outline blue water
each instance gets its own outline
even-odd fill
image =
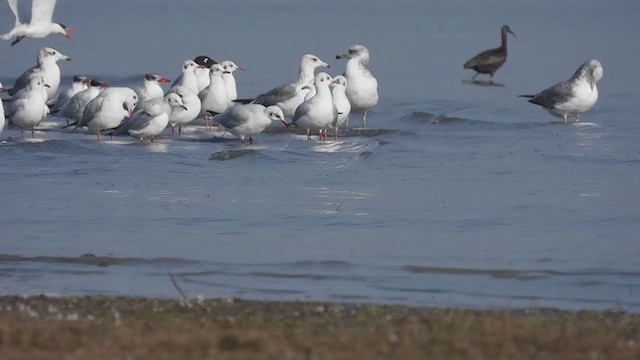
[[[0,43],[0,79],[7,85],[35,61],[35,54],[41,46],[53,46],[74,59],[61,65],[65,80],[77,73],[103,77],[115,84],[134,85],[146,71],[176,77],[182,60],[201,54],[233,60],[250,70],[237,76],[240,97],[249,97],[294,78],[300,55],[311,52],[330,63],[332,75],[342,72],[345,64],[333,57],[355,43],[367,44],[372,54],[371,69],[380,82],[381,102],[369,113],[367,130],[349,130],[337,141],[318,142],[275,128],[248,146],[193,125],[181,139],[168,135],[153,144],[142,145],[127,137],[98,141],[90,134],[57,130],[62,121],[53,118],[42,124],[34,139],[21,139],[16,129],[5,129],[0,135],[0,294],[100,294],[179,297],[166,272],[170,271],[188,296],[227,297],[279,300],[324,300],[479,308],[555,307],[566,309],[621,309],[640,312],[640,214],[639,71],[635,71],[639,50],[638,1],[539,1],[407,1],[402,3],[356,0],[348,2],[250,1],[59,1],[55,17],[78,30],[73,44],[60,37],[24,41],[16,47]],[[576,124],[563,124],[516,95],[535,92],[570,76],[589,57],[598,59],[605,65],[598,104]],[[509,59],[494,79],[504,87],[483,87],[462,83],[473,75],[461,68],[465,60],[480,51],[498,45],[500,25],[509,24],[521,41],[509,40]],[[12,27],[10,13],[1,8],[0,29]],[[351,115],[351,126],[360,127],[358,115]]]

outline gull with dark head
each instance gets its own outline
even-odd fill
[[[169,79],[153,73],[147,73],[144,77],[144,81],[143,86],[135,89],[139,99],[139,103],[149,100],[157,98],[162,98],[164,95],[164,91],[160,84],[163,83],[168,83],[172,81]]]
[[[85,90],[89,87],[90,79],[85,76],[79,75],[74,75],[72,85],[59,95],[54,106],[51,109],[51,113],[54,114],[58,112],[73,96],[80,92]]]
[[[64,128],[75,125],[82,120],[84,110],[88,103],[100,94],[101,91],[109,85],[104,81],[96,79],[92,79],[89,84],[90,85],[87,89],[80,92],[73,96],[60,110],[57,114],[57,116],[67,119],[67,124]]]
[[[12,30],[0,36],[1,40],[8,40],[15,36],[17,38],[11,43],[11,47],[16,44],[26,37],[35,38],[43,38],[51,34],[58,34],[62,35],[68,39],[73,40],[71,35],[75,30],[61,23],[52,21],[53,13],[57,0],[32,0],[31,7],[31,17],[29,23],[23,23],[20,19],[18,8],[18,0],[7,0],[9,6],[15,17],[15,24]]]
[[[264,94],[258,96],[252,103],[268,106],[275,105],[281,108],[286,117],[290,118],[295,115],[296,109],[304,100],[305,95],[308,90],[307,86],[312,84],[314,80],[314,72],[317,67],[330,67],[327,63],[322,61],[319,57],[311,54],[305,54],[302,58],[300,63],[298,79],[292,83],[276,87]]]
[[[352,45],[346,53],[337,54],[336,59],[344,58],[348,60],[344,75],[347,81],[346,95],[351,104],[351,110],[354,112],[363,112],[363,127],[366,127],[366,121],[368,109],[376,105],[379,99],[378,90],[378,82],[369,70],[370,54],[368,49],[362,45]]]
[[[241,143],[245,143],[247,136],[250,143],[254,143],[252,137],[262,132],[274,122],[278,121],[287,126],[289,125],[285,120],[282,110],[276,106],[265,107],[259,104],[239,104],[229,108],[224,112],[213,117],[213,120],[219,123],[228,131],[235,135],[240,137]]]
[[[506,62],[507,56],[507,33],[512,34],[517,40],[517,36],[511,30],[508,25],[503,25],[501,29],[501,45],[496,48],[487,50],[480,53],[467,61],[463,66],[464,69],[473,69],[477,73],[472,77],[473,82],[479,74],[490,74],[490,82],[491,82],[496,71]]]
[[[603,76],[603,67],[599,60],[592,59],[587,61],[579,67],[570,79],[558,83],[534,95],[521,95],[521,97],[529,98],[528,102],[541,106],[551,114],[557,117],[563,118],[566,124],[569,116],[574,116],[579,123],[579,116],[590,109],[597,101],[599,96],[598,92],[597,83]]]

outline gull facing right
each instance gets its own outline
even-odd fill
[[[570,79],[560,82],[537,94],[533,95],[521,95],[519,96],[529,98],[528,102],[542,107],[554,116],[563,118],[566,124],[568,116],[575,116],[577,122],[579,122],[579,116],[590,109],[594,105],[598,99],[598,89],[596,84],[603,76],[603,67],[599,60],[592,59],[587,61],[579,67]]]

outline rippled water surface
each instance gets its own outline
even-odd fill
[[[17,129],[5,129],[0,135],[0,294],[105,294],[178,297],[168,271],[189,296],[232,297],[280,300],[325,300],[487,308],[542,306],[575,309],[640,309],[640,209],[639,74],[635,69],[640,47],[630,40],[639,36],[638,1],[578,1],[525,3],[497,0],[478,3],[469,1],[392,3],[383,1],[317,2],[280,1],[270,2],[80,1],[60,0],[55,15],[79,30],[73,44],[61,38],[24,41],[14,48],[0,43],[0,78],[6,86],[32,62],[39,47],[52,46],[74,58],[61,66],[65,79],[76,73],[102,76],[114,84],[133,85],[149,70],[174,78],[183,59],[204,53],[221,60],[229,57],[250,70],[237,76],[240,96],[249,97],[294,78],[300,55],[311,52],[331,63],[331,74],[342,73],[345,64],[333,57],[355,43],[367,44],[372,54],[371,68],[380,81],[381,103],[370,112],[366,130],[355,114],[339,140],[307,141],[305,136],[276,127],[259,136],[253,146],[194,125],[181,137],[164,136],[153,144],[140,144],[128,137],[100,140],[89,134],[59,130],[63,120],[53,118],[41,125],[34,138],[21,139]],[[564,124],[516,95],[535,92],[570,76],[587,58],[598,58],[604,64],[599,103],[577,124]],[[499,43],[499,26],[507,22],[521,41],[510,40],[509,61],[495,76],[501,86],[478,86],[465,83],[473,74],[461,68],[467,57]],[[0,29],[9,28],[13,22],[6,11],[0,11]]]

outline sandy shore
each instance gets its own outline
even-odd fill
[[[325,303],[248,301],[244,300],[221,300],[189,301],[119,297],[11,297],[0,297],[0,359],[640,359],[640,315],[617,312],[573,312],[538,309],[515,311],[487,311]]]

